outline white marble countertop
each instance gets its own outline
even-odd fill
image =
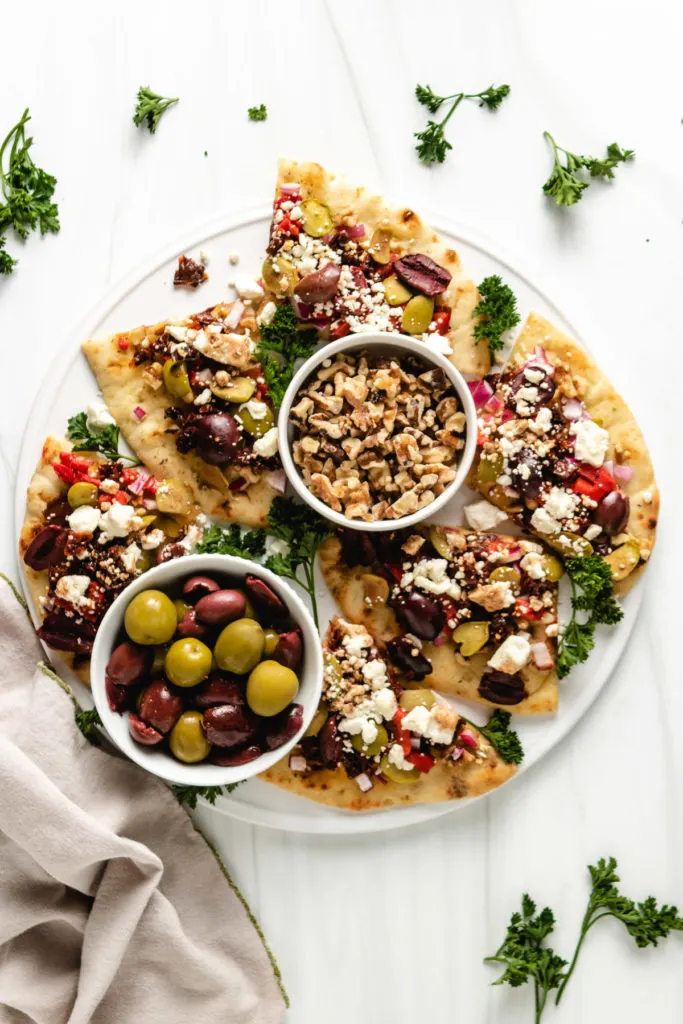
[[[15,575],[11,518],[14,472],[23,430],[48,360],[69,329],[114,282],[145,257],[214,217],[269,201],[277,155],[314,159],[420,209],[441,211],[519,258],[579,324],[594,324],[601,340],[598,356],[635,409],[652,450],[664,499],[660,533],[638,624],[613,678],[588,716],[563,743],[513,787],[426,828],[357,838],[315,838],[262,830],[202,812],[202,824],[213,835],[254,909],[277,956],[292,1000],[291,1024],[429,1020],[434,1024],[531,1022],[531,992],[488,987],[494,973],[481,962],[497,945],[523,890],[554,906],[559,916],[558,947],[567,951],[576,932],[586,893],[585,865],[605,853],[618,856],[628,894],[655,894],[683,906],[683,784],[680,551],[673,539],[676,503],[681,499],[681,458],[673,452],[681,385],[672,372],[681,342],[683,91],[680,57],[683,10],[668,0],[575,1],[570,8],[537,0],[326,1],[179,3],[56,4],[38,0],[31,6],[4,5],[0,129],[7,130],[30,105],[37,162],[57,175],[62,233],[20,247],[21,265],[9,280],[0,280],[3,400],[0,404],[3,483],[2,568]],[[679,1022],[683,1014],[682,939],[675,937],[658,950],[637,951],[614,923],[593,933],[565,1003],[544,1019],[586,1024],[601,1020]],[[568,147],[595,153],[614,139],[638,153],[610,187],[596,183],[572,211],[556,211],[540,193],[551,162],[541,132],[547,127]],[[415,156],[411,135],[425,119],[412,94],[418,80],[447,92],[509,81],[512,95],[495,116],[464,103],[451,123],[452,152],[444,166],[429,170]],[[153,138],[135,131],[129,121],[138,85],[182,97]],[[245,108],[265,101],[268,122],[249,124]]]

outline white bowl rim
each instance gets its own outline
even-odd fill
[[[299,497],[319,514],[339,526],[360,531],[376,532],[407,528],[413,526],[438,512],[464,484],[476,451],[477,417],[475,406],[467,382],[459,370],[443,355],[428,348],[424,342],[418,342],[401,335],[385,332],[348,334],[338,341],[327,344],[313,354],[297,371],[287,389],[280,407],[278,421],[278,439],[280,456],[287,478]],[[461,454],[456,477],[433,502],[415,512],[399,519],[368,522],[349,518],[335,511],[312,494],[302,479],[292,459],[291,450],[293,426],[290,419],[290,410],[299,389],[320,364],[337,353],[375,347],[396,347],[442,369],[456,389],[466,416],[465,447]]]
[[[127,757],[152,774],[174,784],[205,787],[225,785],[246,780],[270,768],[289,753],[304,733],[317,709],[321,697],[323,672],[322,645],[311,614],[291,585],[260,564],[237,556],[206,553],[189,555],[163,563],[142,574],[118,596],[107,611],[98,628],[91,657],[91,686],[94,702],[108,736]],[[300,730],[285,744],[244,765],[223,767],[207,763],[183,764],[162,751],[136,743],[128,732],[128,712],[114,712],[109,708],[105,685],[105,669],[117,635],[122,626],[126,607],[136,594],[147,589],[163,589],[182,577],[213,574],[229,576],[252,574],[264,580],[287,604],[291,617],[301,627],[304,649],[298,700],[304,706],[303,723]]]

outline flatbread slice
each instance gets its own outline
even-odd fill
[[[257,329],[253,310],[239,300],[244,312],[235,326],[238,315],[237,304],[222,304],[191,317],[141,327],[102,339],[88,341],[82,346],[107,405],[127,442],[156,477],[180,481],[203,512],[229,522],[256,527],[265,525],[272,497],[283,490],[282,468],[277,451],[276,434],[258,363],[253,357],[252,333]],[[210,464],[198,455],[193,446],[193,429],[199,417],[214,413],[233,416],[243,403],[228,401],[211,391],[225,385],[227,394],[238,379],[243,387],[260,425],[269,426],[263,438],[253,438],[243,429],[237,450],[224,465]],[[170,394],[164,382],[163,365],[171,359],[181,370],[186,367],[192,388],[182,396]]]
[[[481,796],[510,779],[516,767],[505,762],[482,734],[448,707],[440,703],[406,712],[396,702],[404,691],[399,678],[391,669],[382,646],[376,643],[366,628],[333,618],[325,640],[326,668],[321,708],[328,716],[316,735],[305,738],[295,751],[259,777],[286,790],[329,806],[350,811],[366,811],[423,803],[433,803]],[[351,699],[351,689],[364,691]],[[375,746],[362,747],[365,740]],[[379,742],[382,748],[372,754]],[[420,746],[416,750],[411,738]]]
[[[492,504],[505,510],[520,526],[541,538],[565,556],[582,555],[597,551],[611,564],[618,593],[626,593],[644,569],[654,544],[659,511],[659,494],[648,450],[632,412],[588,353],[545,319],[532,312],[518,338],[492,398],[479,410],[480,442],[469,480]],[[607,497],[613,508],[618,501],[624,516],[601,531],[601,501]]]
[[[517,714],[546,714],[558,710],[558,685],[554,665],[557,646],[557,583],[547,578],[533,579],[527,572],[542,573],[545,563],[542,546],[528,540],[453,527],[431,526],[382,537],[380,550],[366,543],[359,545],[357,532],[343,531],[344,545],[337,536],[329,539],[318,550],[323,577],[347,620],[366,626],[381,643],[389,644],[390,657],[401,664],[401,655],[392,653],[397,637],[427,660],[422,684],[438,691]],[[400,610],[401,601],[410,593],[433,600],[444,610],[436,643],[415,637]],[[525,659],[519,668],[508,664],[505,672],[493,671],[489,663],[509,637],[528,637],[528,644],[520,643]],[[479,651],[463,656],[463,644],[452,639],[456,626],[473,622],[481,623],[488,638]],[[519,576],[519,585],[490,585],[489,575],[503,567]],[[460,593],[456,601],[446,591],[450,581],[456,584],[451,593]]]
[[[391,208],[383,198],[341,181],[318,164],[280,160],[271,234],[264,270],[264,282],[274,300],[291,299],[299,315],[320,328],[324,340],[370,330],[408,333],[447,355],[461,371],[482,376],[489,371],[490,357],[487,344],[474,338],[473,329],[477,321],[474,311],[480,298],[476,287],[463,271],[458,254],[409,207]],[[395,259],[418,254],[441,268],[441,285],[398,282],[404,292],[394,290],[391,306],[386,300],[384,281],[397,282],[392,267]],[[328,264],[342,268],[334,294],[320,301],[300,281]],[[422,299],[411,308],[426,306],[425,294],[434,304],[433,316],[420,328],[419,320],[408,332],[403,321],[404,308],[411,298],[422,295]]]

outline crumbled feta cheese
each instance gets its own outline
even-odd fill
[[[126,536],[133,530],[142,525],[142,520],[136,515],[135,510],[132,506],[114,502],[109,509],[100,518],[100,529],[106,533],[107,537],[117,538]]]
[[[422,705],[417,705],[404,716],[401,722],[401,728],[405,730],[413,732],[420,736],[424,736],[428,727],[430,716],[429,709]]]
[[[275,455],[278,450],[278,431],[276,427],[272,427],[262,437],[255,440],[253,445],[253,449],[256,454],[264,458],[269,458]]]
[[[246,274],[239,274],[230,283],[241,299],[259,299],[263,297],[264,291],[260,284],[254,279]]]
[[[584,537],[589,541],[596,539],[602,532],[602,527],[597,524],[590,524],[584,532]]]
[[[285,557],[290,553],[290,546],[285,540],[271,536],[267,536],[265,540],[265,553],[267,557],[278,555]]]
[[[212,397],[212,394],[209,388],[204,388],[194,400],[194,404],[198,406],[204,405],[210,402]]]
[[[230,265],[236,265],[239,261],[239,254],[235,252],[231,252],[228,257]]]
[[[602,466],[609,446],[609,433],[590,419],[576,421],[570,429],[575,436],[575,456],[581,462],[585,462],[597,467]]]
[[[181,343],[187,340],[188,329],[186,326],[169,324],[166,327],[166,333],[170,335],[174,340]]]
[[[389,721],[393,719],[397,709],[397,701],[394,692],[388,687],[384,687],[375,692],[372,703],[375,710],[382,718]]]
[[[377,736],[377,724],[375,720],[363,714],[355,714],[349,717],[341,719],[338,724],[338,728],[340,732],[344,732],[350,735],[360,735],[364,744],[368,746],[373,743]]]
[[[539,395],[538,388],[534,386],[520,388],[516,393],[516,411],[519,416],[529,416],[532,410],[531,407],[538,399]]]
[[[380,659],[375,659],[364,663],[362,670],[362,674],[365,681],[370,684],[373,689],[380,689],[385,686],[387,678],[386,663]]]
[[[245,408],[254,420],[261,420],[265,418],[268,412],[268,406],[264,403],[256,399],[252,399],[240,406],[240,410]]]
[[[141,540],[141,543],[143,550],[153,550],[159,547],[163,542],[165,538],[165,535],[161,529],[153,529],[144,535]]]
[[[342,637],[342,644],[350,657],[362,657],[364,650],[369,649],[372,645],[372,639],[369,634],[360,632],[359,633],[347,634]]]
[[[125,569],[131,574],[135,573],[138,559],[141,554],[141,549],[134,541],[126,547],[121,556],[121,559]]]
[[[399,770],[410,771],[415,767],[410,762],[406,760],[403,749],[400,744],[394,743],[389,747],[387,755],[388,761]]]
[[[546,434],[552,427],[552,413],[549,407],[543,405],[539,410],[535,418],[529,422],[529,428],[538,435]],[[530,468],[526,466],[527,470]]]
[[[521,633],[508,637],[497,649],[487,663],[491,668],[511,674],[518,672],[528,661],[531,655],[531,645],[528,637]]]
[[[91,581],[88,576],[75,574],[73,575],[65,575],[58,580],[55,589],[55,594],[59,599],[71,604],[76,609],[91,606],[92,602],[85,596],[89,588]]]
[[[101,402],[92,402],[88,404],[86,416],[87,426],[92,430],[101,430],[110,425],[115,424],[115,420],[109,412],[105,404]]]
[[[538,532],[546,534],[553,534],[558,532],[561,528],[561,524],[542,507],[538,507],[534,512],[531,518],[531,524]]]
[[[198,331],[195,337],[192,341],[192,344],[195,349],[201,353],[204,352],[208,343],[208,337],[203,329]]]
[[[526,367],[524,370],[524,378],[534,384],[538,384],[544,379],[545,375],[542,370],[531,367]]]
[[[86,505],[82,505],[75,509],[67,518],[68,526],[74,533],[79,534],[94,533],[100,523],[101,517],[100,509]]]
[[[435,332],[429,335],[425,335],[423,340],[426,348],[434,352],[448,356],[452,354],[452,348],[448,337]]]
[[[199,253],[199,258],[201,262],[205,266],[209,264],[209,256],[207,252],[201,249]]]
[[[449,709],[437,704],[433,708],[428,709],[422,705],[418,705],[402,718],[401,724],[402,728],[421,736],[434,743],[446,744],[451,743],[457,721],[457,715]]]
[[[480,500],[469,505],[464,508],[464,514],[468,525],[477,530],[487,531],[492,530],[499,524],[508,519],[508,514],[497,508],[486,500]]]
[[[110,495],[116,494],[119,490],[120,486],[118,482],[109,478],[107,478],[100,482],[99,486],[100,490]]]
[[[426,592],[436,594],[446,594],[457,600],[461,595],[461,588],[447,573],[448,561],[442,558],[421,560],[416,564],[412,572],[405,573],[401,580],[401,587],[406,588],[412,584]]]
[[[567,519],[571,518],[576,512],[580,502],[579,496],[563,488],[554,486],[551,490],[544,502],[544,507],[548,514],[558,520]]]
[[[523,557],[520,562],[521,567],[527,574],[531,578],[535,580],[541,579],[545,577],[545,571],[543,565],[542,557],[537,553],[530,552]]]
[[[302,208],[297,204],[291,206],[290,213],[290,220],[300,220],[302,217]]]
[[[189,554],[193,551],[200,539],[203,531],[201,527],[194,523],[188,529],[186,534],[180,542],[180,544]]]
[[[257,317],[257,323],[260,325],[269,324],[272,320],[277,308],[275,303],[271,302],[267,302]]]

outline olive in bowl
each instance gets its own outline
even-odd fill
[[[114,602],[100,625],[93,649],[91,671],[93,696],[105,729],[120,749],[140,766],[172,783],[205,787],[235,783],[262,772],[287,755],[308,726],[318,706],[322,683],[321,645],[312,618],[296,593],[277,576],[253,562],[230,555],[192,555],[162,563],[134,581]]]

